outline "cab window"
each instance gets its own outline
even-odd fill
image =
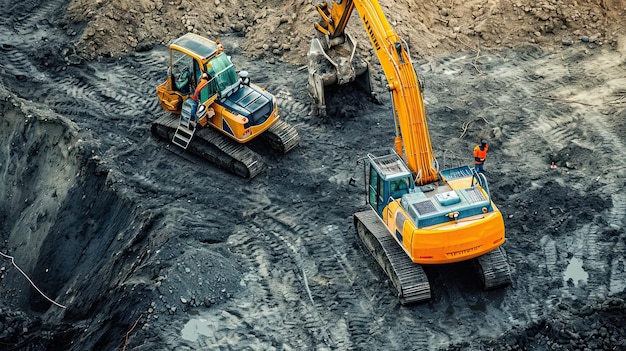
[[[183,94],[190,94],[192,89],[194,88],[194,62],[193,58],[177,50],[172,50],[172,54],[171,58],[172,62],[171,68],[172,80],[174,84],[174,89]]]
[[[390,192],[391,196],[395,199],[401,198],[402,196],[403,195],[408,193],[409,192],[410,184],[410,179],[409,177],[405,177],[403,178],[395,179],[390,182]]]

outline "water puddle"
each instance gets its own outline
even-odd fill
[[[577,286],[580,281],[586,284],[589,275],[583,268],[583,261],[575,257],[574,256],[571,260],[564,273],[564,281],[567,282],[571,279],[574,285]]]
[[[201,317],[193,317],[185,324],[181,332],[183,339],[194,342],[197,341],[200,335],[205,336],[210,336],[212,333],[212,329],[209,320]]]

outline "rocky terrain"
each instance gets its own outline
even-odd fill
[[[411,47],[417,73],[426,84],[425,101],[433,146],[442,165],[472,163],[471,150],[479,138],[488,138],[491,146],[486,169],[494,199],[505,216],[507,239],[505,245],[514,280],[507,288],[482,292],[468,264],[426,268],[433,287],[432,302],[402,307],[375,261],[360,246],[352,224],[352,214],[366,208],[361,186],[351,187],[348,180],[362,177],[356,161],[370,151],[392,147],[394,131],[389,96],[381,95],[382,105],[374,104],[357,91],[339,90],[325,121],[310,114],[305,61],[317,14],[311,1],[195,1],[107,1],[29,1],[1,3],[6,12],[0,21],[0,264],[0,345],[9,350],[346,350],[377,349],[456,350],[626,350],[626,330],[623,325],[626,278],[626,196],[623,191],[626,177],[626,62],[625,3],[621,1],[425,1],[380,1],[392,25]],[[281,116],[299,129],[302,144],[284,157],[267,155],[268,169],[252,180],[240,179],[152,137],[149,125],[160,108],[154,88],[166,78],[168,42],[188,31],[220,39],[238,68],[250,71],[252,80],[277,95]],[[376,70],[381,70],[367,43],[365,31],[355,14],[349,26]],[[377,74],[374,87],[384,92],[385,78]]]

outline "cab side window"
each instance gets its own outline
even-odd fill
[[[172,53],[172,81],[173,81],[175,90],[183,94],[190,94],[195,82],[193,68],[194,66],[193,59],[189,56],[174,50]]]

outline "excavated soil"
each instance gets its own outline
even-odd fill
[[[434,298],[428,303],[402,307],[380,268],[359,243],[352,224],[352,214],[366,208],[358,160],[369,152],[392,147],[394,130],[384,76],[376,74],[375,87],[383,104],[375,104],[356,89],[337,88],[325,121],[311,115],[304,65],[316,15],[311,1],[143,1],[29,0],[2,4],[4,11],[0,24],[0,346],[8,350],[543,350],[625,350],[626,246],[626,63],[625,2],[617,1],[560,2],[502,1],[380,1],[391,22],[412,48],[415,67],[426,88],[424,96],[433,146],[442,165],[472,164],[471,150],[479,138],[488,138],[491,146],[486,167],[491,193],[506,219],[506,248],[514,282],[504,289],[483,292],[468,264],[427,267]],[[253,81],[277,95],[281,116],[299,130],[302,144],[285,156],[266,155],[269,168],[252,180],[244,180],[153,138],[149,125],[160,108],[154,91],[167,72],[167,42],[188,31],[220,39],[239,69],[249,71]],[[349,26],[378,73],[380,68],[367,45],[366,36],[355,14]]]

